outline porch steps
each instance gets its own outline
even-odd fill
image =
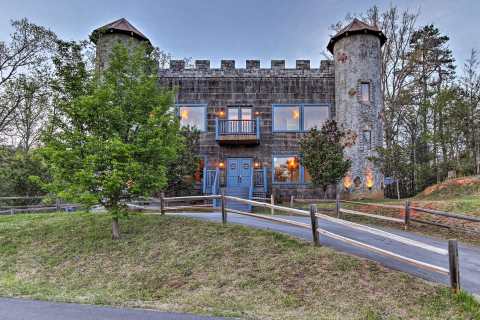
[[[242,198],[244,199],[248,199],[249,195],[249,188],[247,187],[227,187],[225,190],[225,195]],[[251,207],[250,205],[238,202],[237,201],[227,200],[226,203],[227,208],[243,211],[251,212]]]

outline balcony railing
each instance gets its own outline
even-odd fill
[[[256,118],[255,120],[223,120],[216,118],[216,139],[219,143],[242,144],[255,144],[259,143],[260,137],[260,118]]]

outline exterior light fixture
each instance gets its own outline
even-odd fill
[[[257,161],[255,161],[254,164],[254,168],[260,168],[261,167],[261,163]]]
[[[260,116],[260,112],[258,111],[256,111],[255,114],[255,116]]]
[[[365,177],[366,185],[369,190],[371,190],[374,185],[374,178],[372,170],[369,167],[366,172]]]
[[[221,170],[222,169],[225,167],[225,163],[222,161],[221,160],[218,164],[218,166]]]
[[[353,183],[351,176],[348,175],[343,178],[343,186],[344,186],[346,190],[350,189]]]
[[[225,116],[225,112],[222,110],[218,112],[218,116],[223,118]]]

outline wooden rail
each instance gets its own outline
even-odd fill
[[[339,210],[340,212],[349,214],[363,216],[377,219],[389,221],[391,222],[404,223],[404,219],[395,218],[391,217],[383,216],[372,214],[362,212],[348,209],[339,208]]]

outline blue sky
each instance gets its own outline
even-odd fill
[[[126,18],[149,38],[153,44],[172,54],[174,58],[191,57],[195,59],[210,59],[212,66],[218,66],[221,59],[236,59],[238,67],[245,66],[245,59],[260,59],[263,67],[270,67],[270,59],[285,59],[290,67],[295,65],[295,59],[312,59],[312,66],[318,66],[331,32],[329,26],[339,20],[343,19],[348,12],[362,12],[375,4],[383,8],[387,7],[391,1],[289,0],[167,0],[104,1],[98,0],[67,1],[39,0],[0,0],[0,41],[7,39],[10,32],[9,20],[25,17],[38,24],[48,27],[64,39],[75,40],[85,39],[93,29],[122,17]],[[434,23],[440,30],[451,38],[450,45],[460,67],[472,48],[480,49],[480,40],[478,23],[480,10],[480,1],[456,0],[427,0],[425,1],[394,1],[400,8],[421,9],[420,24]]]

